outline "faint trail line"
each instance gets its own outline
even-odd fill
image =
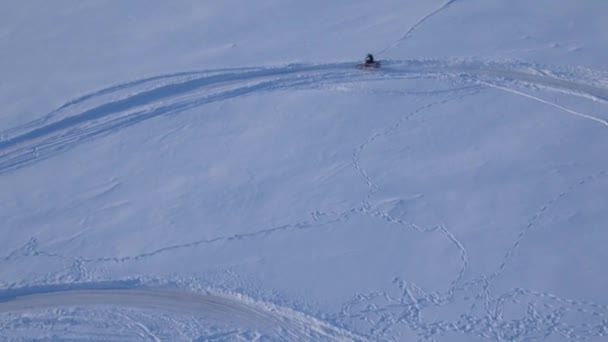
[[[385,48],[375,53],[378,55],[382,54],[391,49],[397,46],[401,43],[407,39],[413,34],[416,29],[422,25],[429,19],[440,12],[446,9],[458,0],[449,0],[438,8],[433,11],[422,18],[408,29],[399,39],[392,44]]]
[[[529,94],[510,88],[494,84],[489,82],[483,81],[478,82],[489,87],[495,88],[501,90],[531,99],[541,103],[549,105],[569,113],[583,118],[597,122],[603,125],[608,127],[608,120],[603,119],[587,114],[579,112],[557,104]]]
[[[403,116],[388,128],[385,129],[381,132],[375,132],[364,142],[354,149],[352,155],[352,163],[356,170],[363,178],[365,182],[370,189],[364,201],[364,207],[371,208],[371,203],[369,202],[374,193],[378,190],[378,186],[373,181],[366,170],[360,165],[360,155],[367,146],[379,138],[390,134],[395,131],[407,120],[425,110],[437,105],[445,103],[451,100],[450,98],[433,102],[421,106]],[[458,88],[455,88],[450,91],[455,92],[462,90],[469,90],[474,89],[469,87],[462,87]]]
[[[488,276],[488,280],[490,281],[500,276],[523,241],[525,237],[539,222],[543,217],[547,210],[581,186],[599,178],[604,177],[608,174],[608,172],[604,170],[597,173],[582,178],[578,180],[572,185],[568,186],[566,190],[560,192],[544,204],[528,221],[526,225],[519,233],[510,249],[505,254],[503,260],[498,267],[498,269]]]
[[[363,212],[372,217],[379,217],[389,223],[395,224],[421,232],[428,233],[438,231],[452,243],[459,250],[462,265],[456,277],[451,283],[448,293],[452,292],[457,283],[461,281],[468,267],[468,254],[463,244],[444,226],[440,226],[429,228],[424,228],[412,223],[401,220],[393,217],[388,213],[375,209],[371,201],[374,193],[378,191],[379,187],[372,179],[368,172],[361,166],[360,157],[366,147],[381,137],[388,135],[398,130],[404,122],[426,110],[438,105],[442,105],[454,100],[461,99],[467,96],[478,94],[479,88],[454,88],[455,93],[462,91],[462,94],[452,96],[420,106],[414,110],[403,116],[387,128],[380,132],[373,133],[368,139],[353,150],[352,158],[354,167],[361,175],[367,185],[370,189],[362,203]]]
[[[202,245],[218,243],[224,241],[230,242],[244,240],[292,230],[301,230],[314,229],[330,225],[348,219],[352,214],[363,211],[358,208],[354,208],[345,211],[334,218],[326,221],[315,222],[307,221],[302,221],[294,224],[290,224],[259,230],[253,232],[247,233],[236,234],[207,239],[203,239],[189,242],[162,247],[151,251],[129,256],[117,257],[101,257],[97,258],[71,257],[64,256],[54,253],[36,250],[32,250],[31,254],[36,255],[41,255],[57,257],[69,260],[75,260],[81,263],[121,262],[135,261],[151,257],[175,250],[197,247]]]
[[[70,261],[79,262],[79,260],[74,258],[67,257],[56,253],[44,251],[39,249],[38,244],[38,240],[32,236],[23,246],[17,248],[12,251],[7,255],[3,257],[2,261],[6,262],[28,256],[42,257],[53,258],[57,258]],[[79,267],[77,264],[75,267]]]
[[[453,298],[456,285],[461,281],[468,267],[469,261],[468,254],[463,244],[445,226],[439,226],[428,228],[419,226],[413,223],[396,218],[385,212],[375,209],[372,200],[374,193],[380,188],[361,164],[360,158],[366,147],[380,138],[396,131],[410,118],[434,106],[440,105],[478,93],[480,88],[468,88],[455,88],[453,92],[457,93],[461,91],[464,93],[420,106],[397,120],[396,122],[379,132],[372,133],[364,142],[353,149],[352,158],[352,164],[369,188],[368,193],[362,203],[362,212],[373,218],[378,217],[387,222],[425,233],[438,232],[452,243],[460,253],[461,266],[456,276],[449,285],[446,298]],[[395,324],[402,322],[406,322],[412,330],[416,331],[428,330],[428,326],[423,323],[422,316],[421,301],[415,300],[412,290],[422,294],[429,301],[437,305],[448,300],[438,295],[430,295],[414,285],[395,277],[396,281],[400,283],[400,287],[404,296],[399,300],[392,299],[385,293],[373,294],[368,296],[360,295],[364,298],[378,298],[382,297],[388,300],[391,306],[401,307],[397,316],[387,307],[383,309],[377,308],[373,305],[368,306],[357,318],[371,324],[370,335],[383,340]],[[348,313],[350,309],[347,304],[342,310],[342,316],[355,317]],[[371,316],[379,317],[375,322]],[[433,335],[427,331],[428,338]],[[356,301],[351,303],[355,306]]]
[[[456,87],[445,91],[453,94],[461,92],[464,94],[428,103],[417,108],[400,118],[394,123],[380,132],[375,132],[362,143],[353,149],[352,158],[352,163],[356,170],[362,177],[367,185],[370,189],[366,197],[363,201],[363,208],[371,209],[372,205],[370,202],[372,197],[379,187],[373,181],[366,170],[361,166],[360,157],[366,147],[381,137],[391,134],[399,129],[403,123],[407,121],[414,116],[437,105],[441,105],[449,102],[455,99],[460,99],[466,96],[477,94],[481,88],[467,86],[463,87]]]
[[[450,241],[457,249],[460,255],[461,263],[461,267],[457,275],[450,285],[446,293],[450,293],[454,291],[454,287],[461,281],[468,267],[469,261],[468,253],[462,243],[457,239],[453,233],[448,230],[445,226],[438,226],[429,228],[421,227],[413,223],[407,222],[403,220],[392,217],[389,213],[378,211],[368,213],[373,217],[379,217],[388,222],[424,233],[438,232]]]

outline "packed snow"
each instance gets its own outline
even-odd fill
[[[608,276],[605,271],[608,212],[608,69],[608,1],[491,0],[321,1],[269,0],[177,1],[41,0],[0,3],[0,290],[0,340],[209,341],[255,340],[268,341],[604,341],[608,335]],[[382,65],[376,69],[356,68],[368,52]]]

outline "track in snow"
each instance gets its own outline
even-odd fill
[[[201,320],[207,325],[222,326],[258,333],[264,338],[275,340],[306,341],[318,340],[331,341],[360,341],[365,339],[300,312],[266,303],[258,302],[240,295],[224,294],[210,292],[198,293],[174,289],[135,287],[133,282],[116,282],[112,283],[93,283],[24,288],[0,291],[0,314],[26,312],[30,313],[43,310],[76,307],[103,310],[119,307],[170,315],[188,315]],[[114,328],[108,327],[106,332],[110,334]],[[0,323],[0,337],[3,330]],[[148,330],[149,335],[154,335]]]
[[[545,68],[522,63],[503,63],[463,60],[412,60],[385,62],[382,69],[370,73],[353,69],[353,63],[338,63],[318,65],[294,65],[272,68],[241,68],[190,72],[159,76],[118,85],[77,98],[38,120],[0,133],[0,173],[9,172],[53,156],[86,141],[162,115],[169,115],[217,101],[264,92],[321,88],[331,84],[422,78],[443,80],[467,87],[471,85],[497,89],[549,105],[593,123],[608,126],[604,117],[577,111],[531,94],[530,88],[551,90],[608,105],[608,89],[596,80],[606,79],[605,75],[557,70],[547,72]],[[608,330],[607,307],[594,303],[564,299],[551,294],[519,289],[492,297],[489,293],[491,277],[476,279],[459,285],[467,265],[467,256],[464,248],[446,227],[422,228],[398,220],[365,204],[362,212],[392,223],[430,232],[437,231],[451,240],[461,253],[464,265],[446,294],[427,293],[416,285],[400,279],[394,279],[402,293],[400,298],[393,298],[384,293],[361,295],[345,306],[338,319],[360,327],[362,320],[372,324],[371,336],[385,338],[396,325],[406,325],[420,336],[431,338],[439,333],[456,333],[480,336],[492,340],[524,341],[529,335],[559,333],[573,339],[598,337]],[[195,316],[213,323],[259,332],[264,336],[280,339],[324,340],[357,339],[354,335],[304,314],[237,296],[212,294],[197,294],[164,289],[71,287],[50,291],[44,289],[9,295],[0,293],[0,314],[25,310],[64,307],[94,307],[104,311],[104,306],[118,306],[170,314]],[[465,313],[458,320],[429,322],[422,319],[422,313],[431,308],[445,306],[457,298],[470,295],[482,296],[486,314]],[[530,303],[530,308],[520,320],[502,320],[502,307],[507,303],[517,300]],[[560,323],[560,316],[575,313],[598,318],[591,324],[579,326]],[[134,260],[177,248],[193,246],[214,241],[210,240],[165,248],[149,253],[123,259],[107,258],[85,262]],[[374,194],[375,183],[357,162],[365,143],[353,154],[353,161]],[[525,228],[513,246],[515,251],[528,228]],[[496,274],[502,271],[510,258],[511,249]],[[291,228],[286,226],[266,230],[261,233]],[[542,302],[543,308],[532,307]],[[293,227],[308,226],[306,222]],[[247,236],[258,236],[259,231]],[[139,326],[143,332],[150,329]]]
[[[39,119],[18,127],[0,132],[0,173],[10,171],[50,157],[60,152],[92,139],[162,115],[170,115],[210,103],[262,92],[318,88],[333,84],[416,78],[435,78],[464,84],[473,83],[527,97],[558,108],[567,112],[608,126],[607,119],[586,113],[581,113],[514,89],[513,83],[534,86],[565,93],[608,104],[608,89],[590,81],[586,75],[569,75],[568,79],[552,75],[534,66],[522,63],[503,63],[462,60],[410,60],[384,62],[384,68],[371,72],[362,72],[353,67],[354,63],[336,63],[316,65],[292,65],[270,68],[240,68],[178,73],[139,80],[108,88],[78,98]]]
[[[439,7],[421,18],[414,24],[397,40],[394,43],[379,51],[375,54],[382,54],[391,49],[397,46],[401,43],[405,41],[412,36],[415,31],[420,27],[428,20],[434,16],[445,10],[459,0],[448,0]]]

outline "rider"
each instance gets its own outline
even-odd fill
[[[365,65],[371,65],[375,63],[374,58],[372,54],[367,54],[367,56],[365,58]]]

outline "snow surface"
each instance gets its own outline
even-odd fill
[[[605,270],[608,212],[608,112],[608,20],[608,1],[594,0],[305,1],[283,0],[163,1],[56,0],[0,3],[0,281],[0,340],[221,341],[225,340],[384,341],[605,341],[608,331],[608,275]],[[354,68],[367,52],[375,53],[383,67],[373,71]]]

